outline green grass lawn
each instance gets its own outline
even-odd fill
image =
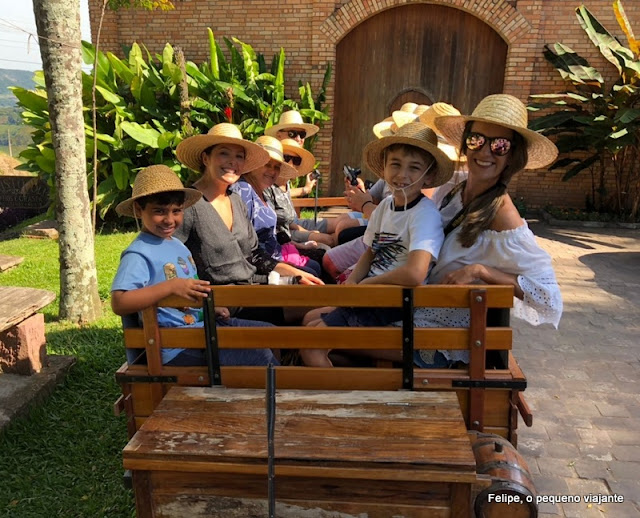
[[[117,268],[120,253],[135,237],[134,233],[98,235],[96,239],[96,256],[100,297],[103,301],[103,316],[99,321],[82,328],[57,321],[58,301],[44,309],[49,354],[74,355],[78,359],[65,380],[44,403],[34,408],[28,417],[15,421],[0,434],[0,516],[22,518],[63,517],[135,517],[133,494],[123,486],[121,452],[127,441],[124,417],[114,417],[111,406],[121,393],[113,375],[125,359],[120,321],[111,311],[108,298],[110,285]],[[59,291],[58,243],[54,241],[22,238],[1,242],[2,254],[24,256],[24,262],[16,268],[0,274],[0,285],[25,286]]]

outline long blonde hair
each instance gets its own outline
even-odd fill
[[[461,225],[461,229],[458,235],[458,240],[463,247],[472,247],[480,233],[489,228],[504,200],[509,182],[514,175],[523,169],[528,160],[526,140],[514,129],[513,134],[510,160],[500,175],[495,185],[472,200],[466,208],[466,215]],[[471,132],[473,121],[468,121],[463,132],[460,155],[467,153],[466,139]]]

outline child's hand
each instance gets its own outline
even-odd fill
[[[226,320],[230,318],[230,312],[228,308],[226,307],[215,307],[214,310],[216,317],[222,319],[222,320]]]
[[[172,294],[178,296],[194,301],[205,298],[211,290],[209,281],[190,278],[175,278],[168,281],[172,283]]]

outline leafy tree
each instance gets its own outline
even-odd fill
[[[552,112],[532,121],[529,127],[549,135],[556,135],[561,156],[551,168],[569,167],[562,180],[568,180],[584,170],[591,173],[591,192],[586,207],[595,206],[601,213],[612,209],[621,219],[638,220],[640,205],[640,42],[635,37],[624,12],[621,0],[615,0],[613,5],[617,21],[627,38],[629,47],[625,47],[609,33],[584,5],[576,9],[577,18],[585,32],[604,57],[615,66],[618,75],[612,84],[606,84],[602,74],[569,47],[561,43],[545,46],[544,55],[572,88],[567,92],[556,94],[544,94],[531,96],[535,101],[528,106],[531,111],[553,108]],[[606,173],[610,168],[614,173],[614,192],[610,193],[606,187]]]

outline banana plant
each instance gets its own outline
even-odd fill
[[[546,109],[546,114],[531,121],[530,128],[555,137],[561,156],[549,169],[566,168],[563,179],[568,180],[585,170],[591,174],[591,190],[587,202],[588,208],[604,212],[613,209],[622,220],[637,221],[639,213],[640,199],[640,43],[635,37],[624,11],[621,0],[615,0],[613,5],[616,18],[627,39],[629,47],[623,46],[597,19],[583,4],[576,9],[577,20],[591,41],[605,58],[615,66],[618,74],[613,84],[607,84],[602,74],[568,46],[561,43],[545,45],[544,56],[570,87],[566,92],[534,95],[528,109],[536,112]],[[608,181],[609,171],[613,171],[613,182]],[[614,187],[611,193],[608,187],[612,183]]]
[[[191,173],[176,160],[175,149],[184,138],[181,121],[180,90],[186,81],[188,92],[188,114],[194,133],[205,133],[215,124],[228,121],[239,125],[245,137],[253,140],[263,133],[265,128],[277,121],[285,107],[298,109],[311,121],[327,121],[327,115],[314,104],[311,88],[307,85],[300,91],[301,103],[285,97],[284,49],[275,55],[269,70],[263,57],[249,45],[235,38],[225,40],[225,46],[230,51],[228,60],[209,29],[209,60],[199,65],[188,61],[182,70],[175,62],[174,48],[168,43],[159,54],[152,55],[144,46],[133,42],[122,59],[109,52],[97,52],[90,43],[83,42],[83,60],[88,64],[97,63],[91,74],[82,73],[89,186],[93,183],[92,163],[94,132],[91,117],[93,72],[96,76],[96,139],[98,155],[96,203],[99,217],[104,220],[112,216],[115,206],[130,195],[135,176],[140,169],[153,164],[165,164],[177,172],[183,182],[189,183]],[[20,154],[25,161],[24,169],[37,172],[51,187],[51,200],[55,200],[55,186],[53,179],[55,164],[43,77],[41,71],[35,75],[36,89],[31,91],[15,87],[13,92],[23,110],[22,118],[32,129],[32,144]],[[323,85],[317,103],[323,101],[328,78]]]

